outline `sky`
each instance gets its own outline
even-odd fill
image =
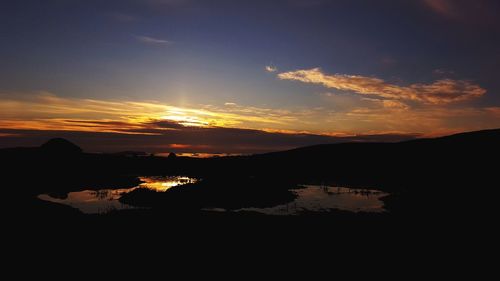
[[[0,147],[41,144],[50,137],[64,136],[89,151],[104,152],[127,150],[159,152],[252,153],[285,149],[312,144],[346,141],[394,141],[500,127],[500,2],[493,0],[381,0],[377,1],[359,0],[212,0],[5,0],[0,2]]]

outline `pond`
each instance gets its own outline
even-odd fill
[[[256,212],[269,215],[297,215],[309,212],[329,212],[333,210],[338,210],[354,212],[363,212],[378,213],[385,212],[384,204],[381,198],[389,194],[374,189],[362,188],[353,188],[333,186],[307,185],[299,185],[297,189],[289,190],[297,197],[289,203],[268,208],[244,208],[235,210],[235,212],[241,212],[245,211]],[[119,200],[122,195],[140,188],[145,188],[159,192],[164,192],[173,187],[197,182],[197,179],[183,176],[156,176],[154,177],[139,177],[142,183],[137,186],[129,188],[109,189],[102,189],[98,190],[90,188],[86,190],[68,193],[65,198],[57,198],[46,194],[38,195],[39,199],[55,203],[68,205],[81,211],[86,214],[104,214],[112,211],[133,209],[138,207],[122,203]],[[226,212],[227,210],[220,208],[202,209],[205,211],[211,211]]]
[[[358,188],[352,188],[332,186],[306,185],[302,185],[300,189],[290,190],[297,196],[295,200],[289,203],[269,208],[244,208],[236,211],[251,211],[271,215],[297,215],[306,212],[328,212],[332,210],[338,210],[354,212],[361,212],[380,213],[385,212],[384,203],[380,199],[389,194],[374,189]]]
[[[86,190],[68,193],[66,198],[62,199],[53,197],[47,194],[42,194],[38,196],[39,199],[50,202],[68,205],[81,211],[86,214],[101,214],[113,211],[120,210],[132,209],[137,207],[121,203],[118,199],[125,193],[127,193],[139,188],[145,188],[160,192],[164,192],[173,187],[191,183],[195,183],[198,179],[181,176],[155,176],[153,177],[138,177],[143,182],[136,187],[117,189],[107,189],[93,190],[90,188]]]

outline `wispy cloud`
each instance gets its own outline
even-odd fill
[[[423,0],[423,3],[429,8],[436,13],[443,15],[447,17],[456,17],[458,12],[453,0]]]
[[[140,0],[140,2],[144,2],[154,7],[165,7],[169,8],[177,6],[184,5],[188,3],[192,2],[192,0]]]
[[[462,0],[420,0],[427,9],[435,14],[445,19],[452,20],[468,24],[468,25],[481,26],[484,28],[492,28],[497,29],[498,23],[498,10],[497,1],[493,0],[476,0],[472,1]]]
[[[9,147],[23,145],[37,145],[49,138],[62,137],[74,139],[88,151],[113,151],[136,150],[152,152],[165,152],[174,150],[178,152],[237,153],[252,153],[287,149],[307,145],[356,140],[386,140],[391,141],[413,137],[406,135],[355,136],[347,138],[339,138],[337,134],[315,134],[288,129],[301,124],[301,119],[316,120],[318,112],[306,110],[297,112],[277,109],[242,106],[235,104],[218,106],[208,105],[195,107],[177,107],[154,102],[120,101],[112,101],[88,99],[62,98],[47,92],[42,92],[37,94],[12,93],[0,95],[0,147]]]
[[[308,83],[322,85],[327,88],[331,88],[339,90],[348,91],[363,95],[377,96],[384,99],[413,101],[428,104],[444,104],[470,100],[481,96],[485,94],[486,90],[477,85],[465,80],[460,80],[444,79],[428,84],[419,83],[406,86],[401,86],[389,83],[381,79],[377,78],[355,75],[331,74],[325,74],[318,68],[292,71],[278,74],[278,77],[283,80],[293,80]]]
[[[140,19],[138,16],[124,13],[117,12],[115,13],[111,13],[110,15],[111,19],[116,20],[114,21],[126,23],[135,22],[139,20]]]
[[[500,107],[488,107],[485,109],[489,112],[494,116],[500,120]],[[497,125],[499,125],[500,127],[500,124]],[[500,123],[500,121],[498,122]]]
[[[187,127],[232,127],[258,129],[263,128],[271,128],[276,129],[285,128],[290,129],[299,123],[297,112],[268,108],[241,106],[235,103],[227,103],[220,107],[212,105],[200,105],[196,107],[179,107],[151,101],[142,102],[134,101],[118,101],[87,99],[63,98],[48,92],[39,92],[30,94],[14,93],[0,94],[0,127],[14,127],[28,129],[38,129],[76,130],[80,125],[80,121],[84,120],[85,126],[81,126],[81,130],[93,130],[107,132],[128,132],[132,129],[151,123],[151,120],[160,120],[174,123]]]
[[[0,132],[4,138],[11,134],[17,134],[19,130],[31,130],[53,132],[81,132],[107,134],[111,133],[133,136],[165,136],[177,135],[178,138],[168,139],[171,143],[201,145],[209,136],[217,139],[220,149],[221,137],[237,138],[234,144],[233,151],[253,150],[249,148],[253,139],[259,139],[269,133],[285,133],[299,136],[303,134],[328,136],[395,133],[400,134],[421,133],[432,134],[499,127],[500,107],[491,106],[484,108],[476,108],[465,105],[408,106],[404,101],[352,94],[341,95],[329,93],[321,95],[325,102],[323,107],[277,108],[242,105],[233,102],[217,105],[189,105],[181,107],[154,101],[128,101],[68,98],[60,97],[48,92],[30,93],[0,93]],[[276,143],[273,149],[277,149],[282,143]],[[237,142],[244,144],[236,149]],[[328,104],[328,100],[332,100],[335,105]],[[270,141],[266,150],[273,146]],[[325,142],[330,139],[317,139]],[[280,142],[281,137],[274,140]],[[254,149],[264,149],[260,146]],[[214,138],[213,144],[217,143]]]
[[[265,65],[265,70],[268,72],[276,72],[278,70],[277,67],[271,65],[267,65],[266,67]]]
[[[157,45],[171,45],[172,43],[171,41],[163,39],[155,38],[147,36],[135,36],[135,38],[139,41],[143,43]]]
[[[451,76],[455,75],[455,72],[452,70],[440,68],[441,69],[437,69],[433,70],[433,74],[437,76]]]

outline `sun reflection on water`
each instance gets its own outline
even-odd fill
[[[53,197],[47,194],[42,194],[37,197],[40,199],[46,201],[67,205],[77,209],[86,214],[102,214],[118,210],[133,209],[134,207],[120,202],[119,199],[124,194],[140,188],[145,188],[159,192],[164,192],[173,187],[197,182],[197,179],[184,176],[152,176],[148,177],[138,177],[143,182],[137,186],[129,188],[105,189],[100,189],[90,188],[86,190],[68,193],[67,197],[63,199]]]
[[[197,179],[193,178],[180,176],[174,177],[140,177],[140,180],[143,181],[137,188],[147,188],[159,192],[164,192],[173,187],[181,185],[196,183]]]

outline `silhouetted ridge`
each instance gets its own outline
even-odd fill
[[[41,146],[41,149],[48,152],[60,154],[77,154],[82,153],[82,149],[78,146],[67,140],[62,138],[55,138],[50,140]]]

